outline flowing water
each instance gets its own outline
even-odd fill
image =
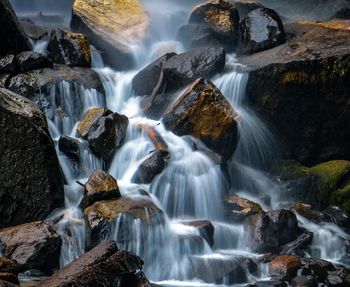
[[[154,203],[163,211],[149,224],[124,214],[112,222],[107,238],[116,240],[119,248],[133,251],[145,260],[145,272],[149,279],[165,286],[214,286],[205,283],[195,276],[197,261],[206,269],[204,276],[215,277],[222,267],[222,262],[234,263],[243,258],[249,258],[256,262],[258,255],[251,252],[245,245],[243,228],[242,224],[234,224],[226,221],[224,212],[223,199],[233,192],[260,203],[264,209],[278,208],[284,199],[279,183],[267,177],[265,169],[272,166],[278,155],[278,149],[273,137],[261,119],[249,108],[245,99],[245,90],[249,76],[237,61],[235,55],[227,55],[226,68],[221,74],[215,76],[212,80],[239,114],[239,131],[240,137],[237,149],[233,158],[229,164],[229,175],[225,175],[217,162],[206,152],[195,149],[191,136],[180,137],[165,129],[161,121],[156,121],[138,116],[140,109],[140,99],[133,96],[131,81],[135,74],[146,65],[166,52],[181,52],[185,50],[180,43],[174,40],[178,26],[186,21],[190,7],[201,1],[144,1],[149,12],[152,20],[150,35],[146,41],[133,46],[139,67],[133,71],[118,72],[105,66],[98,51],[92,49],[93,67],[100,77],[106,92],[105,99],[97,91],[64,82],[42,92],[49,96],[49,104],[56,113],[47,113],[51,133],[56,142],[62,134],[75,137],[76,124],[87,109],[93,107],[107,107],[112,111],[127,115],[130,119],[125,142],[114,158],[108,172],[117,179],[123,197],[145,198],[145,191]],[[62,267],[77,258],[85,251],[85,225],[83,212],[79,207],[83,192],[82,188],[77,182],[85,183],[94,169],[103,168],[103,163],[92,154],[84,141],[81,140],[81,164],[76,166],[65,156],[57,150],[67,181],[65,188],[65,209],[51,216],[56,223],[63,240],[60,262]],[[131,182],[132,177],[140,163],[149,156],[154,147],[149,138],[136,128],[140,124],[146,124],[155,128],[168,145],[171,156],[164,171],[155,178],[151,184],[138,185]],[[316,225],[299,216],[299,225],[316,233],[309,255],[316,255],[336,262],[345,251],[340,248],[341,240],[350,238],[341,229],[331,224]],[[211,248],[197,228],[191,227],[186,222],[195,219],[210,219],[215,227],[214,244]],[[258,272],[251,274],[245,269],[247,282],[267,277],[266,265],[259,264]],[[42,52],[46,49],[47,41],[33,43],[33,50]],[[228,286],[228,278],[225,278],[216,286]],[[270,198],[270,205],[265,199]]]

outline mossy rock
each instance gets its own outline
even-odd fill
[[[338,206],[344,211],[349,214],[350,214],[350,183],[343,188],[339,189],[335,191],[332,197],[332,202]]]
[[[310,175],[309,174],[309,168],[302,165],[300,162],[292,160],[287,160],[282,162],[279,173],[282,180],[291,180]]]

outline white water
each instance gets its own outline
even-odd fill
[[[138,117],[140,99],[133,97],[131,81],[137,71],[164,53],[172,51],[183,52],[183,46],[173,40],[178,25],[172,16],[180,15],[189,10],[190,4],[186,7],[164,1],[162,5],[162,13],[150,13],[154,21],[151,35],[147,42],[135,47],[139,67],[134,71],[116,72],[104,65],[98,51],[93,51],[93,66],[100,77],[106,92],[105,100],[94,90],[88,90],[63,82],[47,91],[50,104],[56,112],[49,115],[51,136],[56,140],[62,135],[75,136],[75,127],[84,111],[93,106],[106,106],[113,111],[128,115],[130,121],[125,142],[121,149],[117,152],[108,172],[116,178],[123,196],[140,196],[138,191],[143,190],[149,193],[152,201],[163,211],[149,224],[124,214],[118,217],[110,226],[110,233],[106,236],[117,241],[119,248],[133,251],[144,259],[146,276],[164,286],[213,286],[202,281],[193,274],[192,258],[199,258],[207,260],[208,264],[214,259],[230,260],[243,256],[256,261],[258,255],[252,253],[245,245],[242,224],[225,223],[223,200],[231,191],[260,203],[265,209],[276,208],[281,199],[279,186],[264,173],[264,168],[271,166],[278,153],[272,136],[266,126],[247,106],[244,97],[248,76],[236,62],[235,55],[228,55],[225,71],[212,79],[217,86],[234,107],[240,116],[239,130],[240,138],[236,152],[229,169],[228,181],[218,165],[204,153],[194,149],[190,137],[179,137],[166,130],[160,122]],[[65,187],[66,209],[52,216],[58,220],[57,227],[63,238],[63,246],[60,260],[62,266],[81,256],[85,247],[85,222],[79,204],[82,197],[82,189],[75,181],[85,182],[93,170],[102,167],[102,161],[93,156],[87,147],[81,149],[82,159],[78,173],[74,168],[71,161],[58,151],[59,157],[68,183]],[[135,127],[141,123],[153,126],[162,136],[168,145],[171,156],[164,171],[148,185],[137,185],[131,182],[132,177],[140,163],[149,156],[154,147],[149,138]],[[348,239],[347,235],[332,225],[319,226],[299,218],[300,225],[316,233],[310,253],[336,262],[341,255],[334,235]],[[210,219],[214,225],[214,247],[210,247],[205,240],[201,239],[198,229],[182,224],[184,219]],[[248,279],[252,281],[267,277],[266,265],[260,265],[257,278],[246,272]],[[159,4],[159,1],[148,1],[146,6],[152,11],[156,11],[152,5]],[[262,198],[271,197],[271,206]],[[74,101],[73,92],[78,94],[78,102]],[[224,278],[221,286],[228,286]]]

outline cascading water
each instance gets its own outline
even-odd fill
[[[192,137],[179,137],[166,130],[162,123],[139,116],[140,108],[140,99],[133,97],[131,82],[138,70],[167,51],[182,52],[183,46],[174,40],[176,30],[189,9],[189,5],[179,1],[175,4],[164,1],[162,14],[150,13],[153,23],[149,39],[135,48],[139,68],[134,71],[116,72],[105,66],[98,51],[93,48],[92,57],[93,61],[92,66],[99,75],[106,93],[105,99],[95,90],[91,90],[66,82],[51,87],[45,92],[50,108],[47,112],[52,137],[57,141],[61,135],[75,136],[75,127],[85,110],[92,107],[107,107],[112,111],[127,115],[130,119],[125,143],[116,154],[108,171],[117,181],[123,197],[144,198],[147,192],[151,199],[162,211],[150,224],[145,224],[142,220],[123,214],[113,221],[106,237],[117,241],[119,248],[133,251],[145,260],[145,272],[150,279],[164,286],[214,286],[198,280],[195,268],[195,261],[209,266],[214,274],[223,260],[235,263],[241,257],[251,258],[255,262],[258,255],[253,253],[245,246],[243,225],[226,222],[223,210],[223,198],[232,192],[260,203],[264,209],[277,208],[281,200],[281,192],[277,183],[267,177],[263,169],[273,164],[277,149],[269,130],[248,106],[244,98],[248,75],[237,61],[234,55],[228,55],[225,71],[212,80],[238,112],[240,118],[239,127],[240,138],[235,155],[229,167],[230,182],[228,182],[219,165],[206,153],[194,148]],[[66,156],[57,151],[65,174],[67,183],[65,187],[66,209],[52,215],[52,219],[56,224],[63,240],[61,255],[61,267],[79,257],[85,250],[85,225],[83,212],[79,206],[83,193],[82,187],[76,182],[85,183],[92,170],[103,168],[103,163],[91,153],[82,140],[81,161],[78,171]],[[138,128],[139,124],[153,126],[168,145],[171,156],[164,171],[155,178],[151,184],[138,185],[132,182],[132,178],[140,163],[147,158],[154,147],[150,139]],[[300,225],[315,233],[311,254],[335,261],[345,252],[338,249],[337,240],[349,239],[348,235],[332,224],[317,225],[299,217]],[[211,248],[198,229],[185,223],[195,219],[210,219],[215,227],[214,244]],[[248,281],[267,277],[266,266],[260,264],[260,271],[253,275],[244,269]],[[158,10],[149,8],[160,1],[146,1],[145,6],[151,11]],[[38,42],[33,48],[42,51],[46,47],[37,48]],[[228,286],[225,278],[220,286]],[[191,1],[191,5],[199,1]],[[78,97],[71,96],[78,93]]]

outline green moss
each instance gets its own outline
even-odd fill
[[[306,176],[309,174],[309,168],[302,165],[300,162],[292,160],[286,160],[285,162],[284,160],[280,168],[280,175],[283,180],[290,180],[295,179]]]
[[[350,184],[342,188],[335,191],[332,197],[332,203],[338,206],[344,211],[348,213],[350,213]]]

